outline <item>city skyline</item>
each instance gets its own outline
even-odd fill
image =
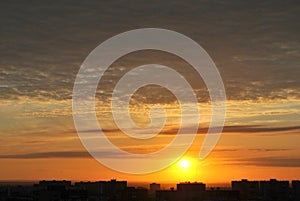
[[[210,187],[206,184],[201,182],[181,182],[167,189],[163,188],[160,183],[151,183],[143,187],[130,184],[125,180],[120,180],[113,179],[106,181],[101,180],[93,182],[74,182],[66,180],[42,180],[31,185],[12,184],[0,185],[0,198],[5,201],[8,200],[33,200],[42,201],[55,199],[65,201],[65,200],[98,201],[114,200],[117,201],[133,201],[137,200],[144,201],[183,201],[194,200],[203,201],[201,200],[210,201],[220,200],[229,201],[283,201],[296,201],[300,200],[300,180],[295,180],[291,181],[271,179],[267,181],[251,181],[244,179],[237,181],[231,181],[230,187]]]

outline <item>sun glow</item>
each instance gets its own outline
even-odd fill
[[[182,159],[179,163],[180,167],[184,169],[186,169],[190,167],[190,161],[186,159]]]

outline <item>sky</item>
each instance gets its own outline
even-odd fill
[[[14,0],[0,2],[0,124],[0,180],[29,180],[52,179],[91,180],[102,180],[114,178],[135,181],[158,182],[198,181],[207,182],[227,182],[237,179],[300,179],[300,51],[300,3],[293,1],[241,1],[237,0],[223,1],[219,0],[193,1],[126,1],[122,0],[110,1],[80,1],[76,0],[48,1],[29,1]],[[89,53],[106,39],[123,32],[139,28],[158,28],[169,29],[183,34],[191,38],[204,48],[216,64],[224,83],[227,99],[226,121],[220,140],[211,154],[203,160],[198,160],[198,154],[210,121],[211,113],[208,91],[204,83],[185,61],[169,53],[149,50],[131,53],[115,61],[99,83],[96,95],[96,109],[98,120],[103,126],[108,139],[117,146],[130,153],[150,153],[161,149],[171,141],[177,133],[180,116],[179,107],[175,97],[169,91],[157,86],[143,87],[132,96],[130,110],[133,121],[141,127],[149,124],[149,108],[159,105],[164,107],[168,116],[164,130],[152,139],[144,141],[135,141],[122,134],[113,121],[110,104],[112,91],[117,82],[126,72],[140,65],[155,63],[170,66],[185,76],[197,95],[201,119],[200,126],[193,144],[183,157],[189,160],[191,164],[187,169],[179,167],[177,162],[167,168],[155,173],[138,175],[120,173],[104,166],[90,156],[81,143],[76,131],[72,114],[72,92],[75,79],[81,65]],[[107,150],[104,157],[111,158],[118,158]],[[161,119],[160,113],[154,118]]]

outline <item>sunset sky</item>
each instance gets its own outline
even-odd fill
[[[254,179],[300,179],[300,9],[300,2],[283,0],[261,1],[220,0],[186,1],[175,0],[171,1],[126,1],[122,0],[110,1],[84,1],[74,0],[50,1],[29,1],[13,0],[0,2],[0,150],[0,180],[30,180],[53,179],[89,180],[123,179],[133,181],[160,182],[199,181],[208,183],[229,181],[243,178]],[[114,62],[99,84],[96,96],[96,110],[98,119],[104,127],[106,135],[115,145],[131,153],[149,153],[161,149],[173,139],[178,129],[180,114],[177,100],[168,90],[155,86],[143,87],[132,96],[130,109],[133,121],[140,126],[145,126],[150,122],[148,114],[151,107],[157,105],[164,106],[168,117],[164,131],[152,139],[142,142],[133,141],[120,133],[113,121],[110,109],[110,99],[113,88],[122,75],[137,66],[152,63],[170,66],[182,74],[190,83],[197,95],[201,118],[200,126],[195,141],[183,158],[190,161],[190,167],[184,168],[177,163],[159,172],[142,175],[124,174],[105,167],[90,156],[81,143],[74,125],[72,113],[72,91],[76,75],[83,61],[92,50],[105,40],[117,34],[134,29],[150,27],[168,29],[184,34],[200,44],[208,53],[216,64],[224,83],[227,99],[226,121],[220,140],[211,154],[204,160],[198,160],[199,151],[208,126],[210,122],[210,103],[207,88],[186,62],[171,54],[158,51],[140,51],[125,56]],[[106,158],[118,158],[112,153],[106,151]],[[157,113],[157,120],[162,117]]]

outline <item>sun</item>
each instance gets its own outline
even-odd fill
[[[186,159],[182,159],[179,163],[180,167],[184,169],[186,169],[190,167],[190,161]]]
[[[174,172],[174,177],[178,178],[179,180],[183,182],[186,181],[190,181],[195,179],[196,175],[196,162],[194,158],[186,156],[177,161],[176,165],[173,170]]]

